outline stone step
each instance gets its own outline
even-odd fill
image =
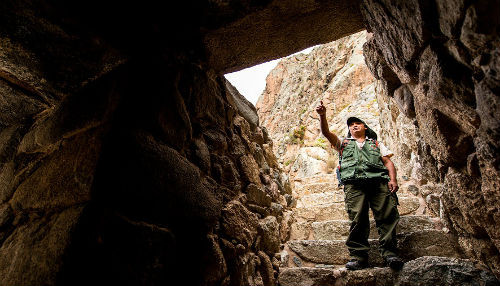
[[[327,183],[338,184],[338,182],[335,174],[320,174],[320,175],[298,178],[294,178],[293,183],[297,186],[310,184],[319,183]]]
[[[433,255],[447,257],[461,257],[456,241],[450,236],[452,235],[439,230],[423,230],[410,233],[403,233],[398,235],[398,247],[400,251],[400,256],[407,261],[423,256],[428,256]],[[296,240],[287,242],[288,248],[305,261],[321,264],[342,265],[346,263],[349,259],[349,254],[344,240]],[[371,250],[369,252],[369,261],[372,266],[383,265],[383,260],[378,250],[378,240],[370,239]],[[293,259],[294,254],[290,254],[290,259]]]
[[[294,209],[294,216],[297,220],[299,222],[307,221],[311,222],[316,221],[321,221],[343,219],[348,219],[347,213],[345,209],[345,205],[344,202],[338,202],[334,203],[330,203],[316,206],[310,208],[298,207]]]
[[[387,267],[381,268],[371,268],[355,271],[349,271],[344,268],[342,269],[334,269],[311,267],[301,267],[299,268],[280,268],[280,273],[278,277],[279,285],[282,286],[327,286],[356,285],[382,285],[387,286],[394,285],[393,282],[397,276],[396,273]]]
[[[346,220],[348,219],[344,201],[337,201],[338,198],[333,197],[329,202],[313,204],[312,203],[308,204],[308,207],[301,207],[297,206],[294,211],[294,215],[298,222],[308,221],[313,222],[317,222],[331,220]],[[420,206],[420,202],[417,197],[409,196],[399,196],[399,202],[398,209],[401,216],[414,214]],[[327,198],[321,197],[322,199],[327,200]],[[302,201],[304,202],[308,200],[307,199]]]
[[[295,240],[335,240],[346,239],[349,233],[350,222],[347,220],[328,220],[330,221],[314,222],[307,222],[297,223],[292,226],[290,239]],[[405,216],[401,216],[400,220],[398,224],[397,233],[407,233],[427,229],[439,229],[441,226],[439,218],[432,218],[428,216],[420,215],[407,215]],[[375,222],[372,218],[370,221],[370,238],[378,238],[378,233],[376,227]]]
[[[314,207],[332,203],[344,203],[344,192],[341,190],[337,190],[335,191],[327,191],[319,193],[315,193],[305,194],[301,196],[297,199],[297,203],[296,207],[301,208],[314,208]]]
[[[310,267],[290,268],[280,268],[278,282],[280,286],[355,286],[378,285],[390,286],[397,285],[500,285],[499,280],[490,272],[481,267],[471,260],[432,256],[424,256],[406,263],[400,271],[394,271],[387,267],[380,268],[376,267],[355,271],[349,271],[344,268],[339,269]]]
[[[338,186],[338,182],[336,180],[332,180],[321,178],[315,177],[313,178],[317,178],[317,181],[312,180],[308,179],[305,183],[301,181],[295,181],[294,191],[297,195],[301,196],[309,194],[317,193],[321,193],[335,191],[339,191],[343,194],[343,186]],[[407,186],[401,185],[398,194],[403,195],[415,195],[413,192],[409,191]]]
[[[343,189],[342,187],[338,187],[338,183],[326,182],[315,182],[317,183],[313,183],[301,185],[297,185],[295,189],[295,192],[300,196],[317,193],[322,193],[334,191],[340,191],[343,195]]]

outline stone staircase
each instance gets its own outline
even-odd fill
[[[304,178],[295,182],[294,196],[296,203],[294,210],[294,221],[291,225],[290,240],[286,243],[282,252],[279,282],[280,286],[317,285],[393,285],[398,273],[388,268],[383,266],[383,260],[378,251],[378,234],[376,230],[374,221],[370,214],[371,225],[369,262],[373,268],[356,271],[347,271],[344,266],[349,259],[349,254],[345,242],[349,229],[349,223],[345,208],[343,190],[338,187],[334,176],[322,176]],[[463,258],[457,243],[442,225],[439,218],[424,215],[425,201],[416,197],[403,188],[398,192],[399,202],[400,222],[397,230],[398,236],[398,246],[402,258],[406,261],[411,261],[421,257],[436,256],[440,259]],[[413,263],[407,263],[403,269],[410,267]],[[418,264],[420,260],[430,258],[423,258],[414,263]]]

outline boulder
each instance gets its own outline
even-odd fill
[[[477,285],[500,285],[500,281],[495,278],[491,273],[473,262],[468,260],[444,257],[426,256],[428,257],[421,257],[406,263],[399,274],[396,285],[400,286],[425,285],[449,286],[454,285],[464,285],[468,286]]]
[[[275,253],[279,252],[280,240],[280,229],[276,217],[272,216],[267,216],[266,218],[259,220],[259,226],[258,230],[261,237],[261,249],[269,255],[273,257]]]
[[[247,248],[251,246],[256,238],[258,225],[259,225],[258,220],[256,215],[244,207],[240,202],[236,201],[232,201],[223,208],[222,213],[222,221],[221,226],[224,234],[230,238],[235,240],[243,245]]]

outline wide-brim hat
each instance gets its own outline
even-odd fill
[[[362,120],[356,117],[349,117],[347,120],[348,132],[347,136],[348,138],[352,136],[351,135],[349,128],[349,125],[353,122],[360,122],[364,124],[367,128],[365,132],[365,135],[369,138],[374,139],[372,140],[377,140],[378,137],[376,133]]]

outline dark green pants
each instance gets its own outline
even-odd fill
[[[344,187],[346,208],[351,222],[349,235],[346,242],[352,259],[353,258],[364,260],[368,259],[368,252],[370,248],[368,240],[370,230],[369,215],[369,208],[371,208],[375,219],[379,235],[379,239],[380,251],[383,257],[397,254],[395,229],[399,220],[399,214],[397,208],[397,197],[388,190],[387,181],[373,180],[367,181],[346,183]]]

